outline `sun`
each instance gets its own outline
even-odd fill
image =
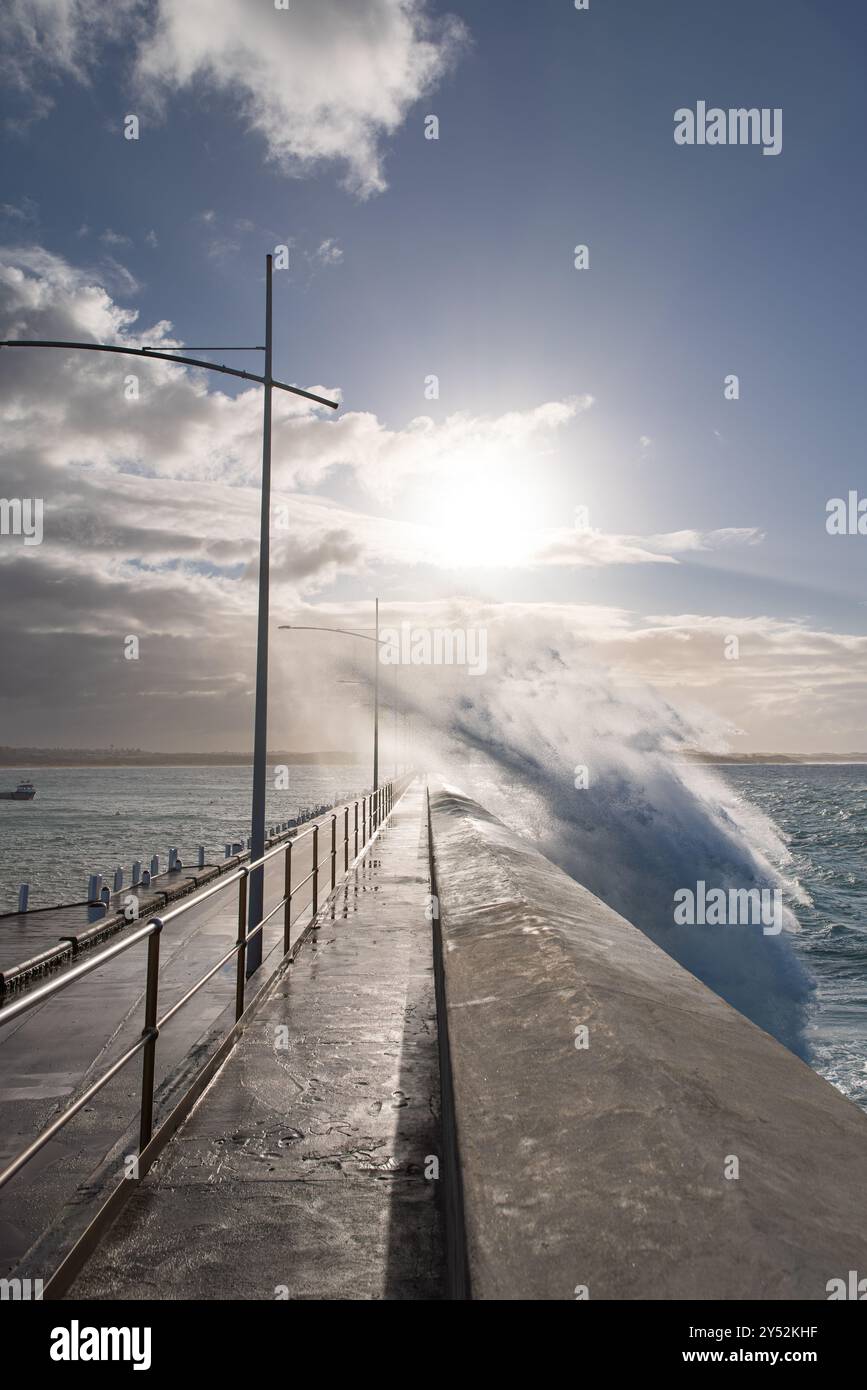
[[[435,531],[434,548],[438,563],[444,568],[506,568],[527,563],[533,552],[540,527],[538,491],[511,470],[498,471],[486,467],[482,473],[470,468],[461,476],[453,477],[436,489],[426,521]]]

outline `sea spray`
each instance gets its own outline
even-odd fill
[[[514,828],[532,837],[545,855],[640,928],[662,948],[763,1029],[805,1056],[804,1026],[812,982],[792,950],[790,934],[798,926],[790,907],[783,908],[783,932],[765,935],[760,924],[736,928],[676,923],[672,909],[676,892],[701,880],[728,890],[781,890],[792,902],[799,890],[782,872],[788,856],[782,836],[769,819],[733,791],[715,771],[682,758],[685,748],[706,741],[711,729],[685,717],[655,691],[632,682],[627,686],[588,660],[573,637],[543,642],[507,622],[490,645],[491,665],[486,679],[470,681],[451,674],[404,693],[434,729],[428,761]]]

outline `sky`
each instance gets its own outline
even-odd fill
[[[270,746],[338,749],[362,738],[369,719],[369,661],[346,640],[279,631],[280,623],[369,626],[378,594],[384,623],[485,629],[492,683],[554,650],[605,672],[613,690],[650,687],[696,730],[691,742],[729,751],[865,751],[866,535],[828,534],[829,500],[866,495],[861,344],[865,292],[863,151],[867,31],[862,5],[846,0],[612,0],[437,4],[397,0],[144,0],[9,0],[4,24],[0,295],[1,336],[161,345],[262,343],[265,253],[288,247],[288,267],[274,272],[275,375],[342,402],[336,416],[278,392],[274,402]],[[0,744],[214,750],[252,745],[261,390],[214,374],[106,355],[0,349],[0,497],[44,500],[42,543],[0,534]],[[698,104],[782,110],[782,151],[675,144],[675,111]],[[260,371],[260,355],[212,356]]]

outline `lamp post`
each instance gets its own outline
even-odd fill
[[[406,714],[400,715],[398,704],[397,666],[395,664],[393,677],[392,708],[393,722],[392,741],[393,780],[397,780],[401,767],[401,736],[399,731],[402,726],[404,730],[404,737],[403,741],[405,744],[405,728]],[[365,682],[357,680],[339,679],[336,684],[348,686],[364,686]]]
[[[266,260],[265,345],[252,347],[190,347],[182,354],[180,350],[141,348],[91,342],[16,339],[0,341],[0,348],[21,348],[85,350],[167,361],[228,375],[262,385],[264,390],[263,439],[260,520],[256,679],[251,827],[251,861],[264,854],[267,741],[267,703],[271,450],[272,392],[275,388],[336,410],[339,403],[274,379],[272,373],[272,291],[273,257],[268,253]],[[223,352],[264,352],[264,376],[185,355],[194,351]],[[260,867],[250,875],[248,926],[252,931],[263,918],[263,871]],[[262,961],[262,932],[250,942],[247,951],[247,975],[251,975]]]
[[[375,604],[376,625],[374,629],[347,629],[314,625],[300,625],[294,624],[280,625],[280,630],[327,632],[356,637],[376,643],[377,647],[382,644],[379,637],[379,601],[377,597]],[[373,791],[377,792],[379,784],[378,776],[379,770],[379,654],[377,650],[375,665],[374,694],[373,778]]]

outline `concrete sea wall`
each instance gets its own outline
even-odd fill
[[[720,999],[618,914],[576,883],[490,814],[453,788],[431,786],[431,863],[439,916],[434,933],[443,1040],[445,1132],[453,1134],[449,1221],[453,1288],[475,1299],[828,1299],[853,1272],[867,1281],[867,1116],[810,1068]]]

